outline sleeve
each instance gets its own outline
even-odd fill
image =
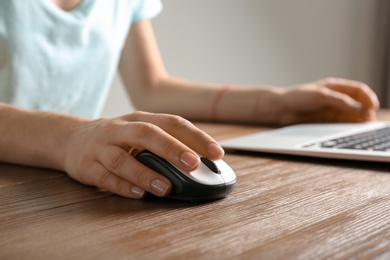
[[[141,0],[137,8],[134,13],[132,21],[132,23],[135,23],[141,21],[141,20],[150,19],[156,16],[161,12],[163,7],[162,6],[161,0]]]

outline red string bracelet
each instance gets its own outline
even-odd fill
[[[228,90],[234,86],[231,85],[225,85],[219,89],[215,95],[215,96],[212,102],[211,109],[211,119],[214,121],[218,120],[217,119],[217,111],[219,102],[221,99],[224,93]]]

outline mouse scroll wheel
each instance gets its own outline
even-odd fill
[[[217,174],[221,174],[221,172],[215,163],[215,162],[207,158],[203,157],[201,157],[201,161],[213,172]]]

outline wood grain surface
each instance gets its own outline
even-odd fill
[[[227,153],[224,160],[236,171],[238,183],[234,191],[225,199],[198,204],[162,199],[150,196],[143,200],[130,200],[77,183],[61,172],[43,169],[5,164],[0,164],[0,259],[390,259],[390,164],[322,159],[253,153]],[[269,129],[255,126],[198,123],[197,125],[219,140],[232,136]],[[390,111],[381,111],[380,119],[390,120]]]

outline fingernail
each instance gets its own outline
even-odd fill
[[[137,186],[133,186],[131,189],[131,193],[137,198],[140,198],[144,195],[145,191]]]
[[[361,109],[362,107],[362,103],[355,101],[357,102],[353,102],[353,106],[358,109]]]
[[[194,154],[189,152],[184,152],[180,159],[180,160],[188,169],[192,169],[196,167],[199,163],[200,159],[199,156],[198,156]]]
[[[156,179],[152,181],[151,185],[153,189],[157,194],[155,195],[159,195],[161,196],[165,195],[168,189],[169,189],[169,185],[163,181],[159,179]]]
[[[208,147],[208,150],[210,154],[216,157],[219,157],[225,153],[221,146],[215,143],[211,143]]]

